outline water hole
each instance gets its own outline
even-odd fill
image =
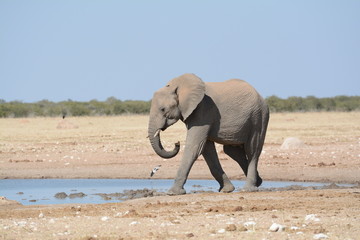
[[[0,181],[0,195],[12,200],[17,201],[24,205],[32,205],[89,203],[94,204],[114,202],[118,202],[133,198],[157,195],[164,195],[171,186],[174,181],[169,179],[4,179]],[[293,189],[308,187],[320,188],[329,185],[329,183],[301,182],[264,181],[260,189],[269,191],[294,186]],[[187,193],[208,192],[217,192],[219,187],[217,182],[213,180],[197,180],[189,179],[185,186]],[[231,182],[236,186],[236,191],[240,191],[245,183],[244,181],[235,180]],[[337,186],[353,186],[348,184],[338,184]]]

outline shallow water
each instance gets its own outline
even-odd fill
[[[12,200],[16,200],[24,205],[57,204],[82,203],[99,203],[120,202],[119,198],[105,199],[101,196],[95,194],[102,194],[121,193],[128,190],[138,190],[146,188],[158,192],[166,192],[171,186],[174,180],[152,179],[5,179],[0,181],[0,195]],[[203,191],[210,191],[217,192],[219,185],[215,180],[193,180],[189,179],[184,187],[189,194],[192,190],[196,192]],[[301,182],[286,182],[264,181],[261,188],[280,188],[295,185],[306,187],[312,186],[317,187],[323,186],[327,183]],[[67,197],[62,199],[54,196],[55,194],[63,192],[67,195],[73,194],[73,198]],[[245,181],[235,181],[234,179],[233,183],[237,190],[243,187]],[[86,196],[76,196],[83,192]]]

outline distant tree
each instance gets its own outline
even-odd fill
[[[283,99],[280,98],[274,95],[273,96],[267,97],[266,100],[267,103],[271,112],[275,112],[284,111],[285,109]]]
[[[11,111],[10,115],[8,116],[17,117],[28,117],[28,116],[30,112],[29,104],[23,103],[19,101],[11,101],[13,102],[9,102],[9,107]]]
[[[289,97],[285,103],[286,108],[285,106],[286,111],[292,112],[295,111],[304,111],[304,109],[303,98],[299,97]]]
[[[11,111],[10,109],[6,103],[0,103],[0,118],[4,118],[9,117],[10,113],[11,115]]]
[[[322,109],[322,105],[320,99],[319,99],[314,96],[307,96],[304,100],[303,102],[304,106],[304,110],[307,111],[318,111]]]
[[[348,111],[359,110],[360,106],[360,97],[356,97],[340,96],[336,96],[334,99],[336,107],[337,110],[344,111]]]
[[[91,115],[100,115],[98,116],[107,115],[112,115],[111,108],[107,102],[102,102],[95,100],[91,100],[89,103],[89,109],[91,113]]]
[[[335,111],[336,109],[336,104],[334,98],[323,98],[319,99],[319,100],[321,104],[321,108],[320,109],[324,111]]]
[[[69,100],[55,103],[45,99],[34,103],[25,103],[18,101],[7,102],[0,99],[0,118],[13,117],[48,116],[54,117],[67,116],[97,116],[110,115],[133,114],[146,114],[150,112],[151,101],[136,101],[132,100],[122,101],[114,97],[110,97],[105,101],[92,100],[88,102],[80,102]],[[307,111],[360,111],[360,96],[338,96],[330,98],[317,98],[314,96],[307,96],[306,98],[298,97],[290,97],[285,100],[274,95],[266,98],[266,102],[267,102],[271,112],[284,112]]]
[[[68,101],[63,103],[68,114],[72,116],[85,116],[90,115],[91,111],[90,110],[86,105],[86,103],[82,102],[81,102]]]
[[[124,104],[125,112],[129,113],[142,114],[148,113],[150,110],[150,102],[140,101],[128,101],[130,100],[124,102]]]
[[[126,111],[124,103],[122,101],[118,100],[119,101],[113,102],[112,106],[111,104],[112,109],[112,113],[115,115],[119,115],[125,113]]]

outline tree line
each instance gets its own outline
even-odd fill
[[[27,103],[19,101],[15,101],[7,102],[0,99],[0,118],[17,117],[47,117],[70,116],[110,116],[126,114],[148,114],[151,106],[151,101],[136,101],[132,100],[122,101],[113,97],[111,97],[104,101],[92,100],[88,102],[82,102],[69,100],[67,101],[55,102],[44,100],[32,103]],[[360,96],[339,96],[328,98],[319,98],[312,96],[304,97],[290,97],[286,99],[280,98],[276,96],[270,96],[265,99],[268,104],[271,112],[286,112],[331,111],[360,111]]]

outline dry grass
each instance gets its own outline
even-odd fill
[[[174,159],[167,161],[157,156],[151,147],[147,136],[148,116],[136,116],[99,117],[55,118],[0,119],[0,178],[39,178],[43,176],[55,178],[142,178],[148,175],[149,171],[154,165],[162,164],[165,170],[158,174],[159,178],[173,178],[176,174],[176,170],[183,153],[178,154]],[[283,176],[280,180],[292,180],[327,181],[334,179],[346,182],[352,182],[358,179],[359,171],[360,112],[344,113],[280,113],[271,115],[266,141],[261,158],[260,167],[264,179],[279,180],[276,176]],[[180,141],[182,147],[185,146],[186,131],[184,123],[180,122],[161,133],[163,144],[167,149],[172,149],[175,142]],[[224,169],[232,179],[243,178],[235,161],[226,161],[230,158],[223,153],[221,144],[216,146]],[[310,147],[293,151],[281,151],[280,145],[286,137],[299,137]],[[211,178],[205,162],[201,156],[193,168],[190,176],[198,178]],[[321,165],[328,168],[320,169]]]
[[[281,144],[286,137],[298,137],[307,143],[311,144],[339,142],[349,142],[360,138],[360,112],[352,112],[348,113],[344,112],[322,112],[318,113],[280,113],[272,114],[270,118],[269,128],[268,129],[266,143],[272,143]]]
[[[68,143],[75,142],[78,144],[85,143],[110,143],[114,142],[121,143],[121,147],[130,148],[149,147],[147,135],[148,116],[134,116],[98,117],[89,117],[67,118],[65,121],[78,128],[62,129],[57,129],[58,125],[64,121],[62,119],[54,118],[0,119],[0,147],[28,144],[39,144],[43,143],[50,144]],[[276,113],[271,115],[266,141],[269,144],[281,144],[284,138],[292,136],[298,137],[311,144],[324,143],[353,141],[360,137],[360,112],[344,113],[340,112],[322,113]],[[186,130],[184,124],[180,122],[161,134],[166,145],[170,145],[179,140],[184,143],[186,135]]]
[[[111,148],[117,149],[122,151],[137,150],[142,147],[149,148],[150,146],[147,136],[148,116],[140,115],[131,115],[129,116],[103,117],[85,117],[67,118],[63,120],[59,118],[44,118],[8,119],[0,119],[0,148],[4,151],[18,150],[22,148],[31,147],[38,145],[59,145],[74,144],[79,145],[104,144]],[[185,128],[182,123],[178,123],[162,134],[164,137],[165,146],[172,144],[171,140],[180,136],[184,139],[186,134]],[[66,126],[59,129],[58,126]]]

